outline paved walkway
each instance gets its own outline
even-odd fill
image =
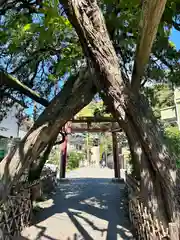
[[[23,239],[34,240],[84,240],[115,240],[117,239],[132,240],[133,238],[129,230],[130,226],[125,209],[124,200],[124,184],[112,183],[111,179],[113,176],[113,171],[108,169],[90,168],[82,168],[68,173],[67,175],[70,180],[66,182],[60,183],[56,193],[51,198],[40,205],[45,209],[39,212],[37,224],[25,230],[22,234],[25,238]]]

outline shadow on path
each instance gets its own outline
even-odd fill
[[[51,206],[40,211],[37,215],[37,220],[34,226],[39,229],[36,239],[59,240],[63,239],[70,240],[76,240],[74,239],[83,240],[104,239],[108,240],[125,239],[123,240],[133,239],[130,230],[130,226],[127,214],[125,197],[124,188],[124,184],[112,183],[110,179],[80,178],[82,179],[73,179],[63,183],[60,183],[55,194],[51,196],[53,203]],[[61,214],[66,214],[78,231],[66,236],[66,238],[57,238],[51,237],[46,234],[46,231],[50,226],[48,222],[52,217],[55,221],[61,218]],[[61,225],[59,225],[59,231],[61,231]],[[68,232],[72,232],[70,228]],[[47,221],[47,224],[43,224]]]

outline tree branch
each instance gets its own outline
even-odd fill
[[[57,50],[48,46],[49,47],[41,48],[37,50],[32,53],[31,54],[30,58],[29,58],[25,61],[24,61],[11,72],[10,74],[14,74],[18,71],[23,67],[28,64],[32,61],[33,61],[36,56],[36,60],[38,58],[40,54],[48,52],[53,55],[54,54],[60,53],[58,54],[60,54],[61,49],[57,49]]]
[[[12,94],[4,92],[2,93],[0,89],[0,96],[2,94],[4,96],[8,96],[6,97],[10,99],[14,101],[12,102],[15,102],[22,106],[22,107],[27,108],[27,106],[24,102],[23,100],[20,100],[14,97]]]
[[[36,13],[38,12],[38,8],[36,7],[41,6],[41,1],[35,1],[34,3],[30,3],[29,1],[14,0],[14,1],[9,2],[6,0],[0,0],[0,15],[5,15],[7,11],[12,9],[17,11],[18,12],[22,10],[23,9],[27,9],[29,10],[29,14],[32,13]]]
[[[159,53],[159,55],[155,52],[152,54],[165,65],[171,70],[172,73],[173,71],[173,66],[167,62],[165,58],[161,55]]]
[[[49,102],[45,99],[41,97],[40,96],[40,95],[31,89],[26,86],[26,85],[22,83],[17,79],[8,74],[5,74],[5,73],[1,71],[0,74],[0,86],[4,85],[8,86],[8,87],[18,91],[21,93],[22,93],[29,97],[35,101],[46,107],[48,106]]]
[[[172,21],[173,25],[174,28],[178,31],[180,31],[180,24],[179,24],[174,21]]]
[[[154,39],[155,39],[160,21],[165,8],[166,0],[147,0],[149,1],[144,1],[143,5],[142,16],[140,23],[140,37],[136,50],[136,54],[133,71],[131,82],[132,90],[136,93],[139,91],[143,74],[144,73],[144,69],[148,61],[152,47]]]

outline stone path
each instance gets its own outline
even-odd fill
[[[120,239],[128,240],[133,239],[132,235],[130,231],[130,226],[125,209],[124,200],[124,184],[112,183],[113,171],[108,169],[90,168],[82,168],[68,173],[67,175],[70,180],[60,183],[56,193],[52,197],[52,198],[40,204],[44,209],[39,214],[37,218],[37,224],[26,229],[22,232],[23,239],[34,240],[84,240],[122,240]]]

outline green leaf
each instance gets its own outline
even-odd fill
[[[48,76],[48,80],[53,82],[57,82],[57,77],[55,75],[49,74]]]
[[[176,46],[173,42],[169,40],[169,43],[170,47],[175,48],[176,48]]]
[[[31,26],[31,24],[27,23],[29,24],[27,24],[23,27],[23,31],[27,31],[30,30]]]

